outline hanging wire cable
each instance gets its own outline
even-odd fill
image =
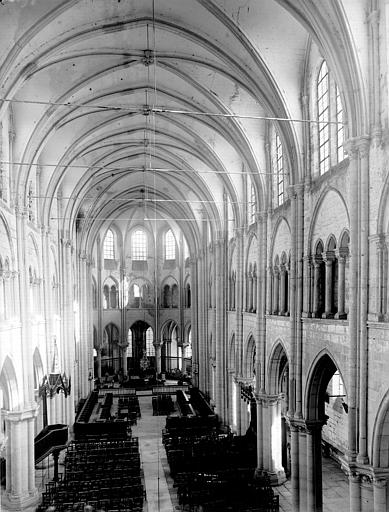
[[[278,173],[272,172],[265,172],[249,169],[245,172],[241,171],[224,171],[199,169],[181,168],[165,168],[153,167],[145,168],[141,166],[126,166],[125,168],[119,167],[104,166],[64,164],[38,163],[14,162],[1,160],[0,164],[9,165],[49,167],[58,168],[81,169],[85,171],[92,170],[103,171],[97,175],[93,175],[93,177],[102,177],[102,174],[110,174],[111,172],[126,173],[131,171],[136,172],[175,173],[176,172],[180,173],[207,174],[238,175],[243,175],[247,173],[253,173],[261,175],[275,175]],[[112,174],[110,177],[114,177]]]
[[[247,119],[256,120],[266,120],[278,122],[293,122],[300,123],[321,124],[347,125],[347,121],[321,121],[317,119],[307,119],[287,118],[258,115],[248,115],[232,113],[210,112],[190,110],[173,109],[154,105],[149,109],[149,113],[160,114],[188,115],[193,116],[201,116],[227,118]],[[145,114],[144,106],[140,107],[136,105],[132,106],[118,105],[106,105],[66,102],[54,102],[22,99],[22,100],[7,98],[0,98],[0,102],[20,103],[41,105],[73,107],[91,109],[110,110],[130,112],[136,114]],[[155,54],[154,59],[155,62]]]
[[[210,200],[203,200],[197,199],[190,200],[180,199],[176,199],[142,198],[110,198],[108,203],[134,203],[138,204],[141,202],[149,202],[153,203],[190,204],[207,204],[224,205],[226,201]],[[31,198],[36,199],[53,199],[53,196],[32,195]],[[75,201],[80,198],[76,196],[61,196],[61,199],[73,200]],[[247,201],[230,201],[230,204],[239,205],[247,204]],[[83,196],[83,200],[87,199],[94,200],[98,198],[97,196]]]

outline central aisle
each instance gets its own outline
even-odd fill
[[[138,437],[139,441],[139,447],[144,475],[145,488],[147,501],[145,501],[144,512],[172,512],[180,508],[176,496],[176,492],[172,488],[173,481],[170,479],[169,475],[165,476],[165,471],[168,467],[165,450],[162,443],[162,430],[165,426],[166,420],[166,416],[153,416],[152,401],[150,396],[138,396],[141,412],[141,417],[138,421],[132,428],[133,436]]]
[[[132,428],[133,436],[139,437],[139,448],[141,457],[147,501],[144,502],[143,512],[176,512],[182,509],[178,502],[176,490],[173,486],[173,480],[170,476],[166,453],[162,441],[162,431],[166,423],[166,416],[153,416],[152,397],[148,396],[138,396],[142,416]],[[336,462],[329,458],[323,458],[323,512],[345,512],[349,510],[348,489],[348,483],[347,478],[341,470]],[[292,512],[291,482],[287,481],[283,485],[273,488],[280,497],[280,512]]]

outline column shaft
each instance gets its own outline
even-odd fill
[[[325,311],[322,318],[328,318],[332,317],[333,288],[332,284],[333,278],[333,262],[332,258],[330,258],[325,260]]]
[[[316,261],[314,263],[313,290],[313,315],[314,317],[318,317],[319,309],[319,297],[320,289],[319,291],[320,275],[320,263]]]
[[[380,480],[373,480],[373,490],[374,508],[374,512],[387,512],[388,508],[387,507],[387,483],[385,479]]]
[[[279,310],[279,270],[275,268],[273,272],[273,309],[272,313],[274,314],[278,314]]]
[[[339,256],[338,259],[338,311],[335,317],[340,319],[345,318],[345,270],[346,260],[344,256]]]
[[[355,474],[349,474],[349,487],[350,509],[351,512],[361,512],[361,485],[359,476]]]
[[[369,162],[368,158],[369,154],[369,140],[366,138],[359,138],[358,145],[360,161],[360,268],[359,291],[360,302],[359,303],[359,322],[360,328],[359,345],[360,362],[359,381],[359,451],[357,461],[366,465],[368,462],[367,445],[367,389],[369,385],[368,380],[368,331],[367,327],[368,313],[368,292],[369,270]]]
[[[359,213],[358,202],[359,192],[358,188],[359,176],[359,167],[357,164],[357,154],[353,139],[349,143],[348,153],[349,155],[349,168],[350,184],[349,188],[350,220],[350,256],[349,279],[349,313],[348,317],[349,323],[349,372],[348,399],[348,429],[349,457],[351,460],[355,457],[357,448],[356,429],[357,413],[356,409],[357,405],[357,361],[359,330],[358,325],[358,285],[359,271],[358,267],[359,237]]]
[[[300,476],[299,467],[299,432],[297,427],[291,425],[290,429],[291,437],[291,481],[292,503],[292,510],[296,512],[300,511],[300,495],[299,482]]]

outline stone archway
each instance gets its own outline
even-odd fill
[[[315,361],[309,374],[308,383],[306,388],[305,409],[305,423],[299,426],[300,436],[298,454],[292,454],[292,459],[298,457],[299,461],[299,467],[306,467],[306,476],[305,483],[300,476],[300,510],[312,512],[322,512],[323,508],[322,463],[322,427],[326,421],[325,408],[325,402],[328,385],[338,368],[333,360],[328,353],[324,353]],[[292,469],[292,479],[295,465],[297,461],[294,462]]]
[[[141,372],[141,364],[142,358],[146,357],[146,333],[150,326],[147,322],[141,320],[137,320],[131,327],[132,335],[132,356],[133,360],[132,367],[134,374]]]
[[[286,476],[290,475],[291,470],[290,459],[290,430],[287,418],[289,395],[289,361],[284,346],[279,341],[274,348],[271,355],[268,372],[268,393],[267,406],[271,409],[270,420],[271,441],[270,445],[271,453],[271,465],[276,474],[277,480],[279,482],[284,480]]]

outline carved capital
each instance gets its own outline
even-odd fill
[[[349,158],[351,160],[355,160],[358,156],[358,151],[355,138],[351,138],[346,141],[345,142],[343,146],[344,148],[345,153]]]
[[[360,158],[365,158],[368,156],[370,148],[370,137],[366,136],[362,136],[356,139],[356,145],[357,147],[359,152]]]
[[[323,261],[327,264],[325,265],[330,265],[335,259],[335,252],[333,251],[325,251],[323,254]]]

